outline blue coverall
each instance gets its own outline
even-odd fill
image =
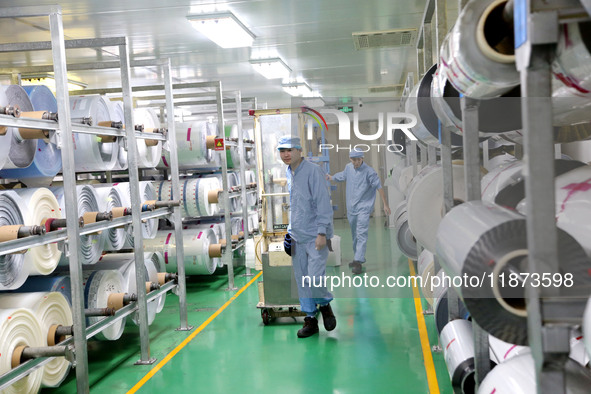
[[[342,172],[334,174],[332,180],[339,182],[346,181],[346,198],[347,216],[351,229],[353,242],[354,260],[364,264],[368,237],[369,225],[370,216],[374,209],[377,190],[382,188],[380,180],[375,170],[364,162],[358,169],[355,169],[352,163],[347,164]]]
[[[333,298],[332,294],[323,286],[309,286],[308,281],[304,283],[303,277],[308,276],[317,280],[313,283],[319,284],[326,274],[326,266],[329,250],[326,246],[321,250],[315,250],[315,242],[318,234],[326,234],[327,241],[333,237],[333,212],[324,173],[320,167],[304,159],[293,173],[291,167],[287,167],[287,182],[290,195],[290,223],[288,229],[292,239],[292,262],[301,308],[310,317],[317,313],[316,305],[324,306],[330,302]]]

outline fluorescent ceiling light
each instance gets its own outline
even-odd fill
[[[279,58],[270,58],[266,59],[251,59],[250,62],[253,66],[257,72],[259,72],[263,76],[268,79],[275,79],[279,78],[286,79],[290,77],[291,69]]]
[[[284,91],[292,96],[298,96],[309,97],[313,96],[312,90],[307,83],[303,82],[298,82],[296,83],[291,83],[282,85]]]
[[[56,90],[55,77],[51,74],[38,74],[34,75],[21,75],[21,85],[24,86],[45,85],[55,94]],[[68,79],[67,82],[69,91],[79,90],[87,88],[88,85],[82,82],[77,81]]]
[[[193,27],[218,45],[223,48],[230,48],[247,47],[252,46],[255,37],[253,33],[248,30],[231,12],[220,12],[222,13],[191,15],[187,16]]]

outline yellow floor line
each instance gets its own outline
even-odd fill
[[[253,283],[262,275],[262,270],[244,286],[230,299],[203,323],[190,335],[165,357],[151,370],[134,386],[126,394],[132,394],[136,392],[153,376],[196,336],[227,307],[247,288]]]
[[[424,364],[426,372],[429,389],[431,394],[439,394],[440,392],[432,356],[424,317],[422,311],[421,298],[415,281],[413,288],[413,292],[416,314],[420,338],[421,346],[424,358]],[[410,276],[416,276],[413,262],[409,259]]]

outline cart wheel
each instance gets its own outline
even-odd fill
[[[263,309],[261,310],[261,314],[262,320],[264,325],[269,325],[271,320],[270,314],[268,309]]]

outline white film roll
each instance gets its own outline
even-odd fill
[[[200,229],[189,229],[183,230],[184,262],[187,275],[212,275],[216,268],[216,263],[213,258],[209,256],[209,246],[214,244],[216,238],[212,229],[208,227]],[[155,239],[144,241],[144,252],[159,252],[163,254],[165,263],[166,271],[177,273],[176,241],[174,231],[159,231]]]
[[[489,335],[489,344],[491,356],[492,356],[497,364],[500,364],[509,360],[514,357],[518,356],[522,354],[531,352],[530,348],[526,346],[521,346],[509,343],[501,340],[492,335]]]
[[[247,203],[247,207],[251,207],[256,206],[258,198],[256,190],[251,191],[247,189],[246,197]],[[255,172],[251,170],[246,170],[245,173],[246,184],[258,183],[258,180],[256,179]]]
[[[69,305],[71,305],[71,282],[69,276],[33,276],[28,278],[22,286],[14,291],[19,293],[40,292],[58,292],[64,296]]]
[[[137,140],[138,156],[138,167],[143,168],[153,168],[157,166],[161,159],[162,153],[162,141],[160,141],[154,146],[150,146],[146,145],[146,140],[138,138]],[[145,126],[143,130],[160,128],[160,121],[155,111],[150,108],[136,108],[134,111],[134,123]]]
[[[445,39],[441,47],[440,56],[440,62],[443,67],[442,71],[447,74],[455,88],[467,96],[475,98],[486,98],[497,97],[513,88],[519,84],[519,73],[515,67],[515,58],[512,40],[513,26],[504,22],[502,13],[507,0],[472,0],[467,3],[462,10],[452,30]]]
[[[161,264],[164,264],[163,257],[161,253],[146,253],[144,261],[150,282],[158,283],[158,273],[165,272],[165,268],[161,268]],[[166,298],[166,294],[163,294],[155,300],[156,306],[156,313],[160,313],[163,309],[165,304]]]
[[[413,180],[412,184],[409,188],[409,192],[407,200],[408,223],[411,231],[417,241],[427,249],[432,250],[436,250],[436,237],[439,224],[444,215],[443,192],[443,173],[441,167],[435,166],[433,167],[427,167]],[[454,202],[462,202],[466,200],[466,196],[463,165],[453,165],[453,178]]]
[[[37,150],[37,139],[23,139],[18,128],[7,128],[7,132],[4,137],[10,142],[8,147],[3,147],[0,151],[8,150],[8,156],[4,162],[3,168],[11,169],[28,167],[33,162],[35,154]],[[9,106],[18,106],[22,112],[28,112],[33,111],[33,106],[25,90],[20,85],[0,85],[0,106],[4,107]],[[0,163],[4,160],[5,159],[0,159]]]
[[[100,270],[98,271],[84,271],[83,274],[85,286],[84,292],[85,300],[85,308],[91,309],[108,307],[108,299],[110,294],[122,293],[125,292],[123,281],[123,277],[119,271],[115,270]],[[123,333],[125,323],[124,319],[120,319],[96,335],[96,338],[100,340],[116,340],[120,338]],[[87,326],[93,325],[105,317],[87,317]]]
[[[489,203],[478,201],[471,201],[455,207],[442,220],[437,233],[437,246],[436,251],[442,267],[450,278],[454,279],[453,286],[463,298],[466,306],[472,317],[484,330],[504,341],[521,345],[527,344],[527,313],[525,305],[525,291],[523,286],[518,285],[521,272],[527,272],[527,264],[525,259],[528,255],[525,218],[518,213]],[[558,296],[567,297],[578,297],[582,294],[588,294],[591,281],[588,274],[591,264],[583,249],[572,236],[558,228],[559,263],[561,278],[572,276],[572,286],[561,286],[562,281],[557,286]],[[465,276],[470,279],[457,281]]]
[[[100,212],[111,211],[117,207],[123,207],[123,199],[120,193],[120,189],[112,186],[102,185],[92,185],[95,191]],[[101,232],[101,236],[103,244],[103,249],[109,251],[119,250],[123,248],[126,238],[126,231],[122,226],[117,228],[111,228]]]
[[[80,236],[80,248],[82,256],[82,264],[95,264],[99,259],[103,250],[103,243],[100,234],[94,233],[93,234],[83,235]],[[76,188],[77,193],[78,211],[79,216],[83,216],[86,212],[99,212],[97,197],[93,187],[86,185],[78,185]],[[49,188],[55,195],[61,210],[65,212],[64,187]],[[63,253],[59,265],[68,265],[68,259]]]
[[[114,142],[100,142],[100,137],[91,134],[79,133],[73,133],[74,137],[74,151],[75,169],[77,172],[92,171],[108,171],[113,169],[117,161],[119,145]],[[100,122],[111,121],[111,112],[110,108],[111,104],[107,97],[96,95],[91,95],[87,96],[70,96],[70,114],[74,124],[83,118],[91,118],[93,125],[97,126]]]
[[[137,288],[135,262],[135,258],[134,253],[112,253],[110,254],[105,254],[97,264],[97,268],[104,270],[117,270],[122,274],[124,292],[130,294],[137,294]],[[147,306],[148,324],[151,325],[155,318],[157,311],[158,304],[156,300],[151,301],[153,302],[148,302]],[[130,315],[130,319],[134,324],[139,325],[139,310]],[[144,284],[151,281],[146,270],[145,273]],[[144,253],[144,260],[152,258],[151,253]]]
[[[122,101],[118,100],[112,100],[109,107],[111,119],[115,122],[121,122],[125,125],[124,110],[124,105]],[[120,140],[118,149],[119,149],[117,161],[113,170],[124,170],[128,168],[127,151],[124,147],[123,140]]]
[[[514,159],[512,160],[506,161],[499,165],[495,168],[490,170],[481,180],[481,197],[483,201],[494,203],[495,199],[499,192],[509,185],[514,184],[522,179],[522,175],[523,162],[520,160]]]
[[[587,303],[583,317],[583,322],[582,327],[585,345],[586,346],[587,354],[591,356],[591,297]]]
[[[453,387],[458,389],[463,393],[474,392],[475,386],[474,347],[474,341],[471,322],[461,319],[457,319],[448,323],[440,333],[440,340],[444,353],[444,357]]]
[[[208,199],[208,192],[221,189],[221,185],[217,177],[204,177],[206,178],[189,179],[180,182],[181,203],[182,217],[188,217],[211,216],[218,212],[218,204],[210,203]],[[153,182],[158,200],[165,201],[175,199],[172,192],[172,181]]]
[[[480,384],[478,391],[479,394],[529,394],[538,392],[537,387],[535,366],[533,357],[530,352],[525,352],[497,366],[491,370]],[[566,393],[573,394],[584,394],[589,392],[589,388],[591,384],[591,372],[572,360],[568,360],[564,366],[566,385]]]
[[[585,367],[589,366],[590,357],[585,348],[584,338],[582,334],[579,330],[576,329],[572,331],[570,342],[570,346],[571,350],[569,354],[570,358],[578,363],[582,366]]]
[[[42,334],[40,323],[35,315],[28,309],[18,308],[20,309],[8,309],[0,310],[0,356],[0,374],[4,374],[8,372],[12,369],[11,362],[12,354],[17,346],[22,346],[39,347],[44,346],[45,340]],[[11,394],[30,393],[36,393],[39,391],[43,374],[43,367],[34,370],[29,374],[3,390],[3,393]]]
[[[27,278],[28,274],[28,267],[25,266],[25,255],[22,253],[14,253],[12,254],[0,255],[0,290],[4,290],[15,289],[21,286]],[[17,194],[11,191],[0,192],[0,226],[5,226],[23,224],[24,220],[19,204],[23,206],[25,205]]]
[[[405,102],[405,112],[413,115],[417,118],[417,122],[416,126],[411,129],[412,134],[421,142],[427,145],[438,146],[440,145],[438,138],[431,134],[422,121],[418,106],[419,102],[418,96],[419,84],[417,84],[411,91]]]
[[[139,184],[141,204],[143,202],[157,200],[156,190],[150,181],[140,181]],[[146,239],[150,239],[155,238],[158,227],[158,219],[149,219],[141,222],[142,236]],[[131,204],[131,197],[130,195],[129,182],[119,183],[113,184],[113,187],[117,188],[122,199],[122,206],[134,208]],[[127,229],[126,238],[124,247],[133,248],[134,243],[133,239],[133,229],[131,225]],[[136,209],[140,209],[140,207],[136,207]]]
[[[589,236],[591,229],[591,166],[582,166],[577,168],[556,177],[555,184],[556,224],[559,228],[565,231],[575,238],[586,251],[589,256],[591,256],[591,237]],[[525,199],[517,205],[517,210],[525,214]]]
[[[254,269],[255,267],[255,262],[256,258],[255,255],[255,244],[254,239],[250,238],[246,240],[245,245],[245,267],[247,268]],[[330,266],[329,261],[327,261],[327,266]]]
[[[7,169],[0,171],[1,178],[19,179],[29,187],[44,186],[48,186],[62,167],[61,153],[54,143],[40,139],[37,142],[37,150],[35,153],[33,162],[28,167],[13,169]],[[34,111],[45,111],[57,113],[57,102],[55,97],[48,87],[43,85],[27,86],[23,87],[29,96]],[[0,150],[0,165],[2,154],[3,146]],[[2,144],[2,139],[7,137],[0,137],[0,147]]]
[[[211,168],[219,166],[219,154],[211,149],[207,149],[206,143],[207,137],[219,136],[216,123],[205,121],[200,122],[184,123],[175,123],[175,128],[177,144],[177,152],[179,164],[179,168],[183,169],[200,168]],[[166,168],[170,167],[170,153],[166,150],[164,150],[159,166]]]
[[[395,210],[394,218],[397,245],[400,251],[406,256],[414,260],[417,260],[417,248],[416,241],[410,230],[408,223],[407,203],[404,200]]]
[[[65,297],[60,292],[37,292],[33,293],[7,294],[0,294],[0,309],[19,308],[25,308],[31,310],[38,319],[41,327],[41,333],[44,340],[43,346],[53,346],[53,344],[48,344],[48,335],[51,327],[55,325],[70,326],[73,324],[73,320],[70,305]],[[43,387],[58,387],[66,377],[70,369],[71,364],[65,357],[56,357],[42,367],[43,375],[41,383]]]
[[[20,196],[26,207],[24,221],[24,225],[42,225],[44,219],[53,218],[62,218],[61,210],[54,194],[48,188],[28,188],[24,189],[13,189],[12,191]],[[32,248],[27,251],[25,255],[25,265],[29,271],[29,275],[47,275],[54,271],[60,260],[62,252],[59,249],[56,243],[51,243]]]
[[[434,254],[425,248],[421,253],[418,258],[417,265],[417,270],[419,275],[422,279],[422,284],[421,289],[423,296],[427,301],[429,305],[433,305],[433,293],[431,283],[431,278],[435,275],[434,270]]]

